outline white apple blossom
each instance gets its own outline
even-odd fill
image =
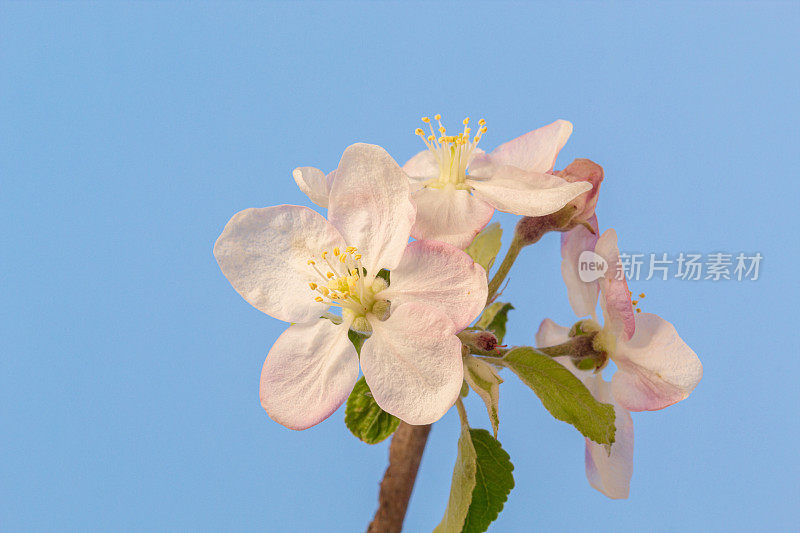
[[[262,406],[274,420],[292,429],[305,429],[329,417],[347,398],[359,375],[359,357],[347,334],[351,328],[370,335],[361,348],[360,366],[378,406],[411,424],[428,424],[440,418],[456,400],[462,383],[461,344],[455,334],[477,318],[486,300],[486,272],[462,251],[445,243],[420,241],[407,245],[415,214],[406,177],[395,161],[380,147],[359,143],[346,149],[333,179],[302,168],[298,182],[327,186],[328,220],[307,207],[286,205],[245,210],[233,216],[215,244],[214,254],[225,276],[247,302],[272,317],[292,323],[271,348],[262,369],[260,392]],[[341,323],[322,317],[331,306],[341,308]],[[383,269],[390,269],[390,284],[376,275]]]
[[[556,358],[580,378],[598,401],[614,404],[616,416],[615,442],[609,451],[601,445],[586,439],[586,474],[592,486],[612,498],[627,498],[632,471],[633,445],[633,427],[629,411],[660,410],[688,397],[702,377],[702,366],[697,356],[679,336],[672,324],[654,314],[635,312],[625,277],[617,276],[619,257],[616,232],[610,228],[599,237],[580,225],[562,236],[562,271],[572,306],[578,316],[590,315],[594,318],[582,322],[582,329],[595,334],[593,346],[606,354],[617,367],[609,383],[602,378],[602,365],[595,373],[578,370],[568,357]],[[604,276],[596,281],[583,282],[569,263],[577,263],[577,258],[583,250],[593,251],[605,259],[609,266]],[[537,346],[545,348],[570,341],[569,329],[545,318],[536,335]],[[597,325],[595,310],[599,294],[604,320],[603,326]],[[597,222],[594,216],[590,223],[596,231]]]
[[[463,121],[464,131],[454,136],[448,135],[440,120],[440,115],[435,115],[438,126],[436,130],[428,116],[421,119],[429,126],[429,133],[418,127],[416,131],[426,145],[426,149],[410,159],[402,168],[411,178],[413,196],[417,209],[417,219],[412,231],[414,238],[439,240],[464,248],[489,221],[495,209],[524,216],[544,216],[559,210],[572,200],[593,187],[585,181],[570,182],[551,173],[557,154],[566,142],[572,130],[572,124],[562,119],[499,146],[489,154],[476,147],[486,131],[485,121],[481,118],[477,132],[473,137],[468,118]]]

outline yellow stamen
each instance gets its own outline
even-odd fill
[[[323,298],[318,296],[318,297],[315,298],[315,301],[318,302],[323,302]]]
[[[309,286],[311,290],[316,290],[318,286],[316,283],[310,281]]]

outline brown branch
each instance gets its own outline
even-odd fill
[[[367,533],[400,533],[423,453],[432,425],[414,426],[401,422],[394,434],[389,449],[389,464],[380,485],[379,505],[373,519],[368,528]]]

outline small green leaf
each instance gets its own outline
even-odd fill
[[[482,266],[488,274],[501,247],[502,228],[499,223],[494,223],[483,229],[473,240],[471,244],[464,250],[472,257],[474,261]]]
[[[485,403],[492,426],[494,437],[497,437],[499,421],[498,411],[499,393],[499,386],[503,381],[498,374],[494,367],[490,364],[478,358],[467,355],[464,359],[464,379],[469,385],[481,398]]]
[[[351,432],[358,438],[368,444],[376,444],[388,438],[398,427],[400,420],[394,416],[382,410],[375,401],[363,375],[356,384],[347,401],[345,412],[345,423]]]
[[[508,367],[527,385],[533,389],[551,415],[574,426],[585,436],[597,443],[611,445],[615,437],[615,418],[613,405],[598,402],[581,381],[562,365],[540,352],[530,347],[519,347],[508,352],[502,360],[502,364]]]
[[[461,533],[470,505],[476,484],[477,456],[472,440],[469,427],[464,418],[462,418],[461,431],[458,441],[458,453],[452,477],[451,489],[447,507],[443,518],[439,525],[434,529],[434,533]]]
[[[480,533],[486,531],[502,510],[509,494],[515,485],[512,473],[514,467],[510,460],[510,456],[502,447],[499,441],[493,437],[486,429],[470,429],[471,440],[477,456],[476,465],[475,484],[469,509],[462,531],[466,533]]]
[[[477,327],[486,330],[492,331],[497,338],[498,343],[502,343],[504,337],[506,333],[507,313],[515,308],[510,303],[494,302],[485,309],[480,318],[476,324]]]

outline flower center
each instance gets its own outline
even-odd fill
[[[437,114],[433,118],[438,122],[438,136],[435,132],[430,117],[423,117],[422,121],[428,125],[430,133],[426,134],[422,128],[417,128],[414,133],[420,137],[428,149],[433,153],[439,168],[439,176],[427,182],[426,186],[436,188],[442,188],[449,185],[459,189],[469,189],[465,182],[467,175],[466,171],[482,136],[487,131],[484,118],[478,121],[479,127],[477,133],[472,137],[468,118],[463,119],[464,131],[454,136],[447,135],[446,129],[441,122],[441,115]]]
[[[314,271],[319,278],[318,282],[310,282],[309,287],[318,294],[314,301],[341,308],[343,313],[349,314],[353,317],[362,317],[373,310],[377,301],[374,295],[388,286],[382,278],[376,278],[372,283],[365,283],[365,270],[361,262],[361,256],[358,252],[356,247],[348,247],[343,251],[337,247],[330,251],[326,250],[306,262]]]

